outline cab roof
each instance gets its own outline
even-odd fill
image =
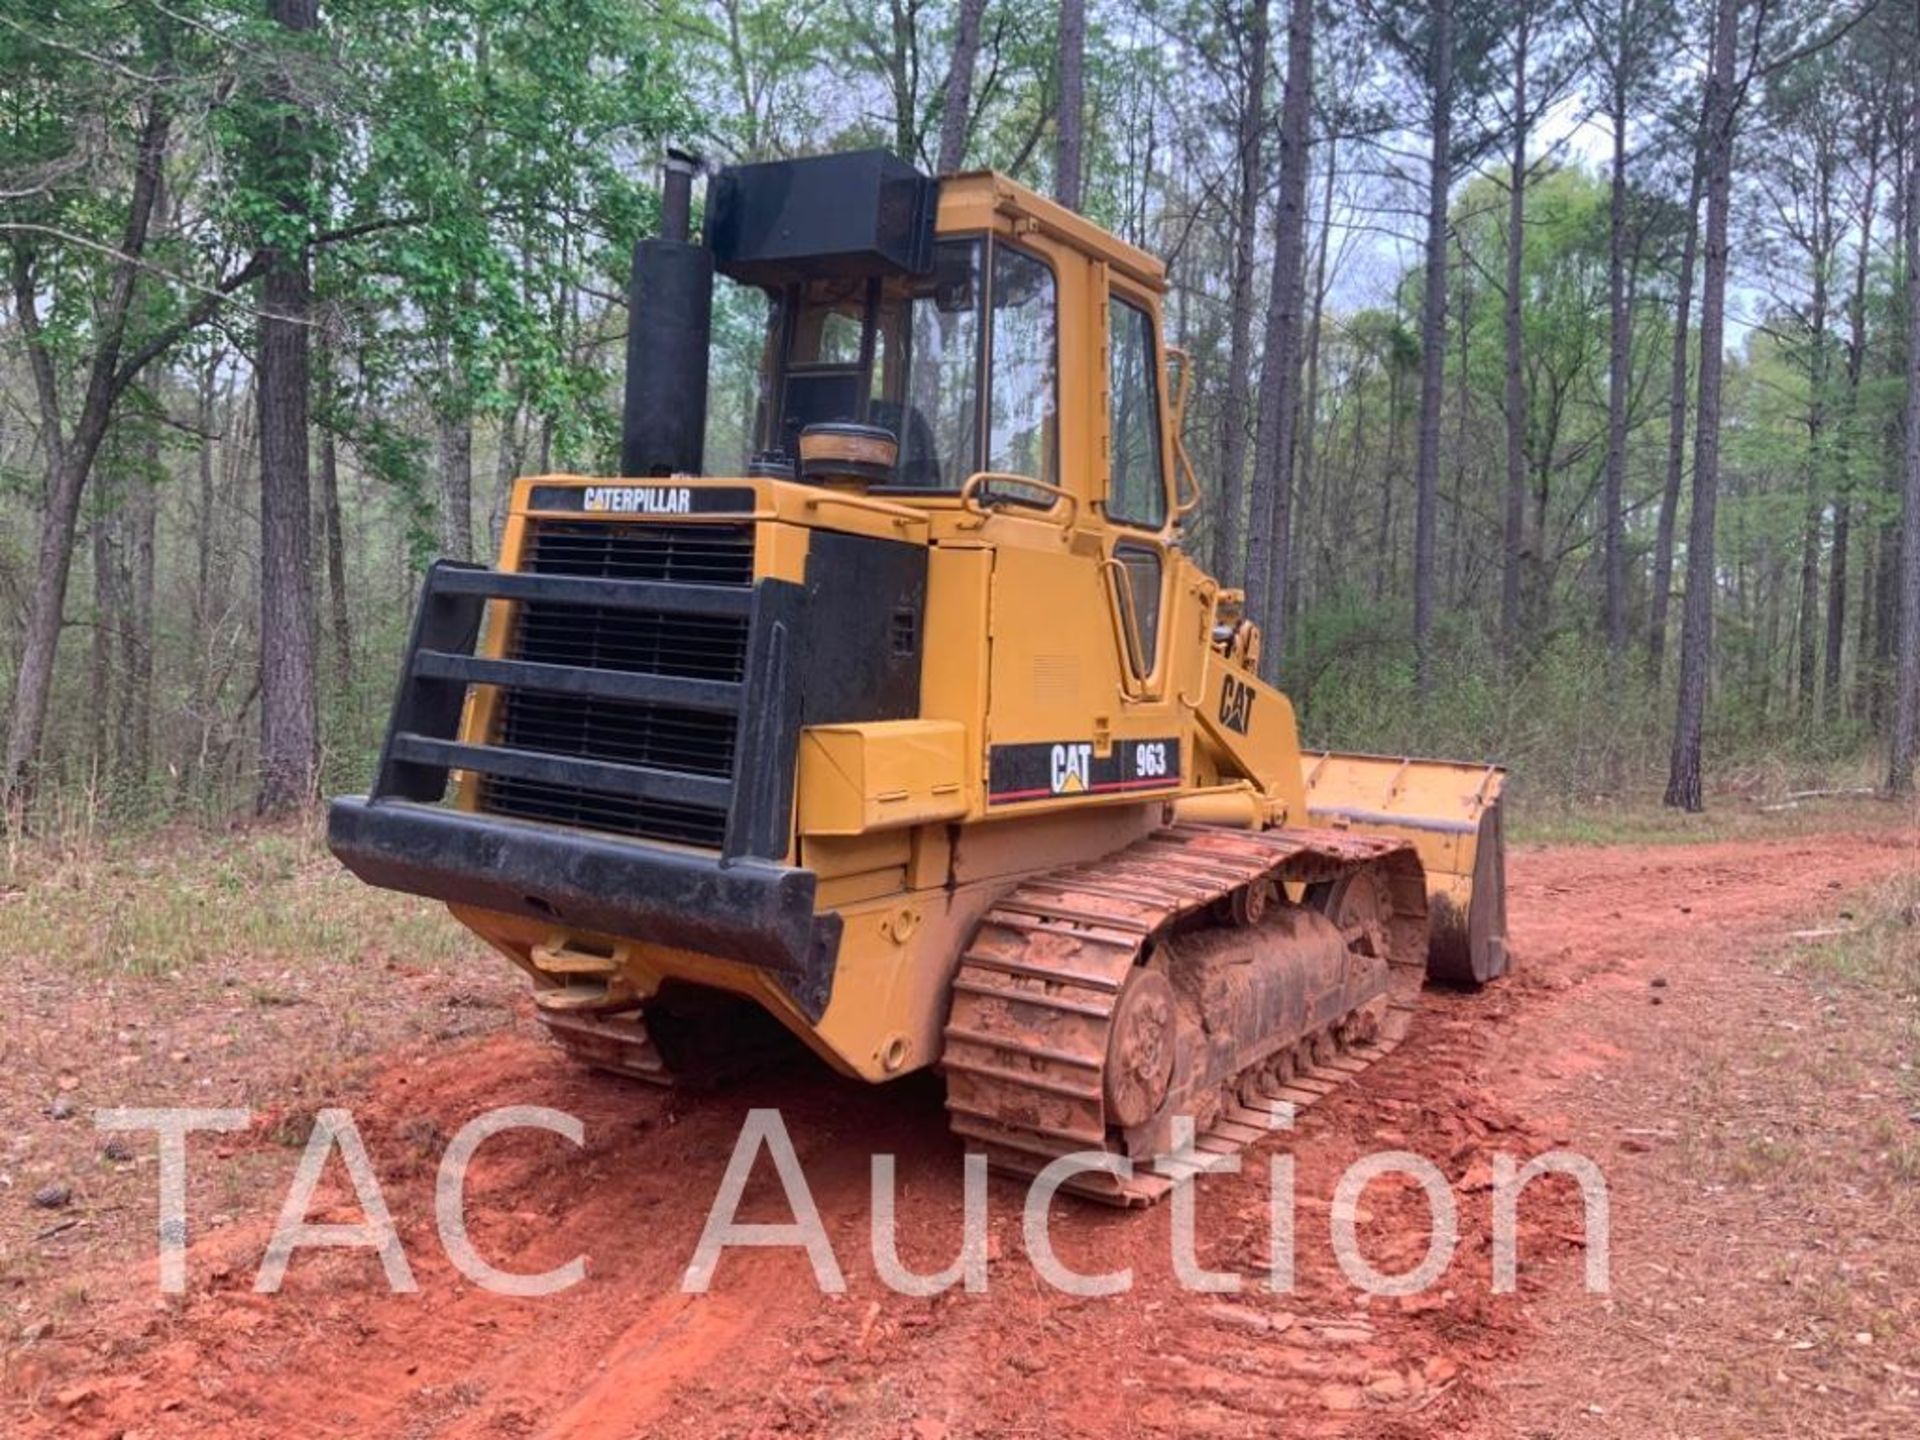
[[[1037,229],[1126,275],[1131,279],[1160,293],[1167,289],[1166,267],[1159,258],[1115,236],[1084,217],[995,171],[979,170],[940,177],[937,233],[949,234],[986,228]]]

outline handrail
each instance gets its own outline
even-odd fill
[[[1110,609],[1113,613],[1120,663],[1122,700],[1135,701],[1153,698],[1146,676],[1136,676],[1134,646],[1144,644],[1133,602],[1130,580],[1124,564],[1110,554],[1102,557],[1100,564],[1112,582],[1108,592]]]
[[[1176,489],[1175,518],[1183,518],[1199,508],[1205,498],[1187,450],[1181,437],[1176,433],[1173,439],[1176,463]],[[1187,493],[1184,499],[1179,494],[1179,485],[1182,480]]]
[[[1058,522],[1063,530],[1071,530],[1079,518],[1079,498],[1065,488],[1029,477],[1000,472],[982,471],[971,475],[960,490],[960,508],[984,521],[992,512],[980,502],[979,491],[987,485],[998,482],[1040,491],[1053,498],[1046,507],[1029,505],[1025,507],[1050,516],[1062,501],[1067,507],[1065,517]]]
[[[894,520],[898,523],[925,522],[928,518],[925,513],[911,507],[860,495],[844,495],[831,492],[809,494],[805,501],[805,508],[812,509],[829,504],[837,504],[870,512]]]
[[[1183,426],[1186,407],[1191,387],[1192,361],[1190,352],[1183,347],[1169,345],[1164,348],[1167,359],[1179,361],[1179,384],[1171,400],[1172,417],[1174,434],[1177,439]]]
[[[1174,449],[1176,486],[1175,509],[1176,518],[1183,518],[1201,505],[1205,498],[1183,439],[1184,419],[1192,382],[1192,361],[1190,353],[1182,347],[1168,346],[1165,354],[1179,359],[1179,385],[1172,403],[1172,440]],[[1188,497],[1182,498],[1179,493],[1180,481],[1184,482]]]

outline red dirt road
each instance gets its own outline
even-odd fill
[[[919,1271],[948,1265],[959,1241],[960,1151],[945,1132],[937,1081],[864,1089],[803,1064],[711,1097],[678,1097],[572,1070],[525,1027],[475,1044],[399,1057],[354,1109],[420,1288],[394,1296],[365,1250],[301,1254],[281,1295],[255,1296],[252,1281],[280,1200],[274,1194],[191,1246],[187,1296],[158,1299],[152,1265],[89,1278],[89,1322],[10,1357],[0,1431],[35,1436],[531,1436],[583,1440],[652,1436],[957,1436],[1597,1434],[1569,1414],[1582,1360],[1568,1346],[1612,1323],[1655,1240],[1645,1217],[1675,1200],[1672,1177],[1623,1150],[1616,1091],[1652,1075],[1692,1024],[1736,1009],[1756,954],[1848,893],[1917,863],[1911,830],[1860,831],[1689,846],[1544,849],[1510,857],[1516,976],[1477,996],[1429,990],[1414,1034],[1400,1050],[1247,1159],[1245,1174],[1205,1179],[1198,1199],[1201,1262],[1252,1277],[1237,1297],[1186,1293],[1173,1278],[1167,1208],[1124,1214],[1060,1203],[1052,1230],[1061,1259],[1078,1270],[1133,1269],[1130,1294],[1079,1301],[1048,1288],[1025,1258],[1017,1184],[993,1180],[988,1292],[909,1300],[879,1283],[869,1251],[869,1156],[897,1155],[902,1258]],[[1328,1203],[1346,1166],[1378,1149],[1412,1149],[1441,1167],[1459,1200],[1460,1242],[1451,1270],[1430,1296],[1369,1302],[1337,1270],[1328,1239]],[[682,1294],[681,1281],[746,1110],[779,1106],[849,1282],[846,1295],[821,1296],[798,1250],[730,1251],[707,1295]],[[532,1273],[584,1254],[588,1279],[550,1299],[502,1299],[460,1278],[433,1228],[433,1174],[448,1137],[481,1110],[511,1104],[554,1106],[582,1117],[585,1147],[529,1130],[490,1140],[471,1170],[467,1207],[476,1248],[499,1265]],[[1612,1301],[1583,1293],[1580,1212],[1570,1189],[1543,1182],[1524,1202],[1521,1294],[1490,1295],[1488,1164],[1500,1150],[1522,1159],[1561,1146],[1592,1155],[1608,1174],[1619,1229]],[[1358,1218],[1366,1257],[1386,1272],[1410,1268],[1427,1249],[1426,1207],[1412,1186],[1381,1180],[1365,1193]],[[1266,1289],[1268,1156],[1295,1153],[1299,1255],[1292,1294]],[[1894,1387],[1861,1399],[1854,1428],[1817,1422],[1779,1433],[1867,1433],[1910,1392]],[[788,1218],[764,1160],[748,1192],[748,1218]],[[1743,1434],[1737,1412],[1716,1427],[1710,1404],[1684,1429],[1626,1427],[1621,1434]],[[359,1219],[336,1166],[319,1219]],[[262,1121],[234,1147],[294,1162]],[[1654,1415],[1671,1379],[1652,1367],[1639,1382]],[[191,1146],[193,1169],[219,1169],[214,1137]],[[1650,1007],[1649,980],[1671,982]]]

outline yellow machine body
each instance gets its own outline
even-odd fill
[[[448,899],[457,918],[533,977],[537,998],[556,1016],[605,1014],[686,985],[748,997],[841,1071],[877,1082],[940,1062],[956,970],[985,913],[1028,877],[1105,858],[1172,825],[1259,833],[1306,825],[1412,842],[1440,930],[1454,930],[1489,974],[1504,966],[1498,815],[1503,773],[1491,766],[1303,752],[1289,699],[1257,676],[1258,637],[1239,602],[1182,547],[1183,523],[1201,499],[1179,440],[1183,397],[1161,333],[1161,262],[1005,178],[984,172],[940,180],[935,235],[975,237],[1039,263],[1051,285],[1053,397],[1029,449],[1041,458],[1024,474],[977,472],[937,492],[764,474],[623,479],[552,475],[518,481],[494,572],[525,574],[542,527],[646,527],[649,535],[703,537],[721,523],[750,535],[752,583],[803,586],[849,543],[879,542],[925,569],[912,713],[807,723],[799,731],[781,852],[749,862],[810,875],[814,914],[835,932],[829,973],[810,996],[786,973],[718,944],[581,923],[565,903],[428,881],[400,839],[377,844],[357,827],[382,813],[426,806],[375,797],[336,814],[336,849],[370,880]],[[391,760],[436,756],[454,778],[448,809],[480,815],[499,791],[478,758],[501,746],[504,686],[461,671],[459,732],[450,742],[390,740]],[[495,589],[474,653],[481,662],[512,662],[524,603]],[[706,852],[699,843],[612,840],[693,864]],[[1130,516],[1117,515],[1116,472],[1124,423]],[[565,677],[547,676],[548,702],[565,723]],[[550,820],[515,823],[512,834],[570,828]]]

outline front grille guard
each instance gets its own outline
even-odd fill
[[[429,567],[414,620],[401,678],[370,799],[440,803],[452,770],[543,785],[572,787],[706,811],[724,817],[723,858],[783,859],[789,850],[804,657],[797,654],[802,587],[765,579],[751,587],[497,571],[478,564],[441,560]],[[469,688],[478,685],[559,695],[657,704],[735,717],[734,770],[730,778],[461,740],[461,722]],[[748,618],[748,644],[744,677],[738,682],[555,665],[475,655],[487,603],[540,601],[663,614]]]

